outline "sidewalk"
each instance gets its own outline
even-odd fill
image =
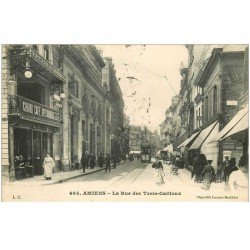
[[[64,172],[63,171],[59,172],[53,173],[52,178],[51,180],[46,180],[44,177],[44,175],[36,176],[19,180],[14,182],[8,182],[8,184],[18,185],[19,184],[23,186],[23,185],[34,186],[40,186],[56,184],[65,182],[72,179],[98,172],[104,170],[105,170],[105,168],[101,168],[97,166],[93,169],[86,169],[84,174],[82,169]],[[119,163],[118,162],[117,166],[122,164],[124,163],[123,161]]]
[[[194,187],[196,187],[200,188],[202,185],[202,183],[195,183],[193,178],[192,180],[191,177],[191,172],[185,168],[181,169],[178,169],[178,179],[179,177],[181,181],[190,187],[196,188]],[[223,183],[212,182],[211,184],[211,188],[213,189],[215,188],[219,190],[224,190],[225,186],[225,184]],[[170,173],[171,170],[171,165],[167,164],[164,163],[163,165],[167,168]]]

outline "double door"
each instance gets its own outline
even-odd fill
[[[43,173],[43,167],[42,167],[44,156],[45,158],[46,153],[49,153],[52,157],[53,153],[53,140],[52,142],[53,135],[52,133],[48,133],[36,130],[24,129],[19,128],[15,128],[14,131],[14,156],[18,156],[22,155],[22,156],[26,161],[26,159],[30,159],[32,166],[33,164],[34,170],[34,174],[37,175],[42,175]]]
[[[34,174],[37,175],[42,175],[43,173],[43,160],[48,152],[53,158],[53,151],[52,134],[39,131],[33,131],[33,154]]]

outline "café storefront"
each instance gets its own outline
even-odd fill
[[[32,169],[32,175],[43,175],[43,160],[47,152],[54,158],[56,164],[55,169],[56,171],[60,170],[61,142],[61,133],[60,129],[62,122],[62,104],[60,98],[66,78],[58,69],[53,66],[51,62],[39,52],[28,46],[17,46],[11,51],[10,56],[11,70],[12,78],[9,83],[10,87],[8,93],[8,98],[9,108],[8,112],[9,134],[9,159],[10,165],[9,169],[10,181],[16,180],[16,167],[19,163],[17,159],[23,159],[26,165],[28,164]]]
[[[10,96],[10,109],[9,122],[11,137],[13,140],[13,148],[11,158],[14,158],[21,155],[24,159],[29,161],[29,162],[33,167],[34,175],[42,175],[43,173],[42,163],[47,152],[53,157],[58,150],[56,149],[59,142],[55,139],[59,136],[60,126],[60,112],[49,108],[40,104],[27,99],[21,96]]]

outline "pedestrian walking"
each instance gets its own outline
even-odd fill
[[[227,189],[231,188],[229,186],[229,178],[232,172],[239,170],[238,169],[238,167],[236,165],[236,158],[233,157],[229,160],[228,165],[225,169],[225,188]]]
[[[108,170],[110,173],[111,168],[110,163],[110,156],[107,152],[105,159],[105,172],[106,174]]]
[[[51,154],[47,153],[44,159],[43,164],[44,172],[44,176],[46,180],[51,180],[54,166],[55,166],[55,163],[53,159],[50,155]]]
[[[172,154],[170,158],[171,166],[171,173],[174,174],[174,166],[176,157],[173,155]]]
[[[207,164],[206,156],[203,154],[199,154],[197,157],[196,161],[195,159],[194,168],[195,179],[194,181],[198,183],[201,183],[202,181],[202,173],[204,168]]]
[[[96,162],[95,156],[93,153],[90,155],[89,162],[90,169],[94,169]]]
[[[207,164],[204,168],[202,172],[203,180],[203,186],[201,188],[205,190],[209,190],[211,185],[211,183],[215,175],[215,171],[213,166],[210,164],[212,164],[212,160],[208,160],[207,163]]]
[[[224,180],[224,171],[225,169],[224,164],[219,161],[218,160],[218,164],[217,177],[217,182],[222,183]]]
[[[181,160],[179,155],[177,155],[175,159],[174,166],[173,176],[174,175],[178,175],[178,170],[181,166]]]
[[[84,157],[83,161],[86,169],[88,169],[90,167],[89,164],[90,156],[87,150],[84,155]]]
[[[164,178],[165,174],[163,170],[163,166],[161,161],[160,161],[158,156],[155,157],[156,160],[157,161],[152,164],[152,168],[156,169],[155,170],[155,172],[154,179],[157,185],[160,185],[165,184]]]
[[[104,156],[102,152],[101,152],[99,156],[98,157],[98,164],[100,168],[103,168],[104,162]]]
[[[189,161],[190,161],[189,167],[191,172],[191,178],[192,180],[194,176],[195,178],[195,166],[197,163],[196,162],[198,159],[196,155],[193,159],[194,160],[190,159]]]
[[[226,155],[225,159],[222,164],[222,171],[221,176],[222,174],[222,180],[226,182],[228,182],[228,178],[230,177],[226,176],[225,169],[228,168],[229,164],[229,157],[227,156]]]
[[[85,153],[83,153],[81,160],[81,164],[83,168],[83,173],[85,173],[86,168],[88,168],[89,159],[87,150]]]
[[[182,169],[186,167],[186,160],[183,155],[180,157],[180,163],[181,161],[180,168]]]
[[[117,159],[116,155],[114,153],[112,157],[113,164],[113,168],[116,169]]]

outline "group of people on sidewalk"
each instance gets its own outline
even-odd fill
[[[212,182],[225,182],[225,189],[228,190],[230,189],[233,190],[237,189],[239,186],[243,188],[248,186],[247,179],[243,172],[244,166],[240,165],[240,161],[238,167],[236,163],[236,158],[232,157],[230,160],[226,155],[224,162],[222,164],[218,164],[218,170],[215,174],[215,170],[212,165],[213,161],[211,160],[207,160],[205,154],[199,154],[193,161],[191,168],[191,179],[194,179],[194,183],[203,183],[202,188],[205,190],[209,190]]]
[[[248,161],[243,161],[242,156],[237,167],[236,158],[232,157],[230,160],[229,157],[225,157],[225,161],[221,164],[220,164],[216,175],[214,167],[212,166],[213,160],[207,160],[205,154],[200,154],[194,158],[192,165],[190,168],[191,172],[191,179],[194,179],[194,183],[202,183],[201,188],[205,190],[210,190],[211,184],[213,181],[217,181],[219,175],[219,182],[225,182],[225,190],[237,190],[239,187],[244,189],[248,187],[248,180],[244,173],[245,171],[246,164],[248,164]],[[163,170],[163,165],[158,156],[156,156],[156,162],[154,162],[152,166],[155,170],[155,180],[158,185],[165,183],[164,178],[165,174]],[[172,157],[170,162],[171,166],[171,173],[174,175],[178,175],[178,169],[183,168],[181,162],[181,157],[178,155]]]
[[[113,167],[115,170],[117,163],[117,158],[115,155],[109,156],[111,155],[107,153],[105,157],[104,158],[104,154],[101,152],[97,159],[97,162],[96,161],[96,157],[93,153],[89,155],[87,151],[82,155],[81,162],[81,164],[83,168],[83,172],[85,173],[85,170],[89,168],[92,169],[94,169],[97,163],[98,165],[101,169],[102,168],[105,166],[105,173],[110,172],[111,170],[111,162],[113,163]]]
[[[116,156],[112,156],[112,158],[111,159],[110,154],[106,154],[105,158],[103,153],[99,153],[101,154],[98,157],[97,162],[99,167],[102,168],[105,166],[105,173],[110,172],[111,170],[111,161],[113,164],[112,168],[116,169],[117,161],[117,160]],[[43,162],[44,176],[46,180],[51,180],[55,163],[53,159],[48,152],[45,157]],[[82,157],[81,160],[81,164],[83,168],[83,173],[85,173],[86,169],[94,169],[96,165],[96,158],[94,154],[90,154],[89,156],[88,152],[85,152]]]
[[[21,178],[32,177],[34,176],[34,170],[31,164],[31,160],[30,156],[26,157],[23,157],[22,155],[18,155],[14,157],[15,177],[16,175],[17,180]]]

